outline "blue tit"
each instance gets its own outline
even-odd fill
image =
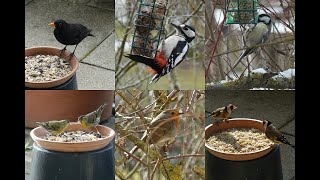
[[[280,143],[286,144],[292,147],[293,148],[295,148],[295,145],[291,144],[281,132],[269,121],[265,120],[262,121],[265,131],[265,133],[266,137],[272,141],[277,144],[282,144]]]
[[[258,17],[258,23],[248,29],[244,34],[243,38],[244,46],[246,47],[250,47],[262,44],[267,41],[271,31],[272,23],[270,16],[266,14],[260,14]],[[240,63],[243,58],[252,53],[255,52],[257,48],[247,48],[240,56],[239,58],[232,68],[233,69]]]

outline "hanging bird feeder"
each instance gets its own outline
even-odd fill
[[[135,29],[133,34],[133,38],[131,47],[131,54],[142,55],[154,59],[161,39],[165,35],[163,23],[166,11],[168,0],[139,0],[137,15],[135,21]]]
[[[226,24],[257,24],[258,14],[257,10],[258,6],[257,0],[225,0],[225,9],[227,12]]]

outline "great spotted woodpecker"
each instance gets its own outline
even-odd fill
[[[161,42],[155,57],[154,59],[139,55],[129,54],[124,56],[127,57],[134,61],[142,63],[151,67],[154,71],[154,75],[149,85],[153,82],[157,82],[161,77],[167,74],[182,62],[186,56],[189,48],[189,44],[195,37],[195,30],[193,27],[184,24],[178,25],[172,23],[170,24],[176,28],[176,34],[170,36]]]

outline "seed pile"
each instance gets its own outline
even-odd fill
[[[100,134],[92,131],[91,132],[81,131],[72,131],[68,132],[64,132],[56,136],[49,134],[46,135],[44,139],[47,140],[51,141],[66,142],[85,142],[94,141],[104,138]]]
[[[261,130],[253,128],[250,129],[246,128],[232,128],[225,131],[215,134],[207,140],[207,144],[211,147],[218,151],[228,153],[246,153],[258,151],[266,148],[274,144],[273,143],[273,142],[269,140]]]
[[[30,82],[43,82],[50,81],[64,77],[71,72],[72,68],[68,61],[57,56],[47,55],[37,55],[35,56],[26,56],[25,59],[25,81]]]

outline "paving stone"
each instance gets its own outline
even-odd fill
[[[53,0],[36,0],[25,7],[25,47],[40,46],[53,46],[63,48],[64,46],[57,41],[54,36],[53,33],[54,28],[47,25],[51,22],[57,19],[63,19],[71,23],[80,23],[92,29],[92,33],[96,37],[87,37],[79,44],[75,53],[80,60],[82,58],[99,44],[114,30],[114,12],[105,11],[97,8],[87,6],[81,1],[76,0],[75,3],[67,2],[69,1]],[[71,46],[67,49],[72,52],[75,47],[76,46]],[[114,47],[110,47],[110,49],[114,50]]]
[[[100,68],[85,64],[81,63],[78,70],[77,75],[78,89],[81,90],[114,90],[115,88],[115,77],[114,79],[115,74],[114,71],[111,71]],[[78,79],[82,79],[79,82]]]
[[[115,58],[114,43],[114,39],[115,37],[113,32],[109,37],[105,40],[88,56],[82,61],[88,63],[107,68],[108,69],[115,70]]]
[[[115,5],[113,0],[93,0],[91,1],[86,5],[91,6],[97,8],[98,8],[109,11],[113,11],[114,13],[115,9],[115,6],[113,5]]]

